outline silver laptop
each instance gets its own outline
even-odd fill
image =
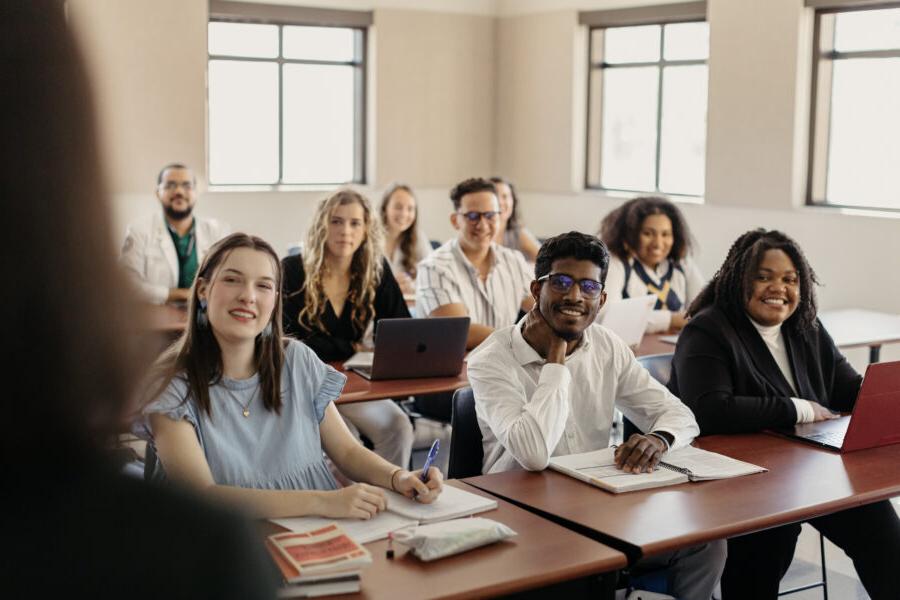
[[[382,319],[378,322],[375,333],[375,352],[359,352],[344,363],[344,368],[355,372],[368,379],[374,380],[456,376],[460,373],[466,350],[466,344],[470,317],[436,317],[418,319],[412,318]]]

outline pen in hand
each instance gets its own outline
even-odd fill
[[[420,476],[420,480],[424,483],[428,483],[429,477],[428,472],[437,456],[440,448],[439,439],[435,439],[429,451]],[[414,490],[414,498],[418,495]]]

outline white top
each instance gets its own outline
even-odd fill
[[[781,329],[781,324],[773,326],[763,326],[751,318],[750,322],[759,333],[784,377],[790,386],[792,391],[796,394],[797,386],[791,367],[783,335]],[[792,397],[797,413],[797,423],[813,422],[815,416],[810,402],[796,397]]]
[[[425,236],[421,230],[417,230],[417,241],[416,245],[413,249],[414,254],[413,259],[413,264],[416,264],[429,256],[433,252],[429,239]],[[409,273],[405,271],[403,264],[403,254],[399,242],[395,247],[393,252],[389,258],[390,267],[395,275],[399,273]]]
[[[482,281],[477,270],[465,256],[459,246],[458,239],[454,238],[437,249],[426,259],[419,264],[416,282],[416,308],[418,315],[427,316],[440,306],[457,303],[465,305],[471,322],[495,328],[508,326],[515,323],[523,299],[529,295],[529,286],[534,276],[521,253],[492,243],[489,257],[491,268],[486,280]]]
[[[550,457],[597,450],[609,446],[609,434],[615,405],[644,432],[667,432],[674,437],[673,449],[685,446],[700,432],[692,411],[651,376],[619,338],[600,325],[594,324],[585,330],[583,342],[561,365],[547,362],[522,338],[520,323],[493,333],[468,360],[468,378],[473,389],[478,419],[483,438],[484,454],[483,473],[500,472],[521,466],[532,471],[547,468]]]
[[[170,289],[178,287],[179,267],[177,252],[163,216],[161,211],[128,226],[120,257],[120,263],[133,278],[141,297],[145,300],[157,304],[165,303]],[[230,228],[225,224],[213,219],[202,219],[194,215],[198,268],[212,244],[230,234]]]
[[[605,287],[607,294],[607,304],[623,299],[623,290],[627,288],[629,297],[643,296],[649,293],[643,281],[631,269],[629,280],[625,282],[625,265],[619,258],[611,255]],[[706,282],[695,263],[687,258],[680,262],[683,272],[675,270],[670,281],[671,290],[682,300],[684,309],[686,309],[703,288]],[[664,309],[651,311],[646,333],[654,333],[668,330],[671,322],[671,311]],[[643,264],[645,271],[655,283],[659,283],[662,277],[668,272],[671,260],[665,259],[655,269]],[[597,318],[601,320],[605,310],[601,310]],[[637,260],[630,258],[632,264]]]

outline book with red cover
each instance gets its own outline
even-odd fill
[[[304,532],[287,532],[271,535],[266,541],[267,547],[287,583],[295,583],[332,580],[336,578],[358,576],[361,569],[370,564],[372,560],[369,551],[351,538],[334,522],[323,527]]]

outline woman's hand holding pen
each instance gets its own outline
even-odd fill
[[[654,435],[633,434],[625,443],[617,447],[614,454],[616,466],[626,472],[633,473],[651,472],[655,470],[662,457],[663,453],[667,450],[665,443]]]
[[[399,472],[394,476],[393,484],[396,491],[407,497],[411,498],[415,497],[418,502],[425,503],[430,503],[437,499],[442,489],[443,476],[438,468],[434,467],[429,467],[427,481],[422,482],[422,470],[417,470],[412,472],[405,470]]]

